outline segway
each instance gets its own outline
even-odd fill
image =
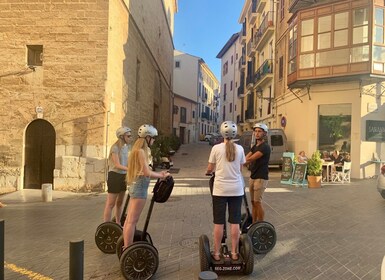
[[[157,249],[153,245],[151,237],[147,231],[154,204],[155,202],[160,203],[166,202],[171,194],[174,185],[174,181],[172,175],[163,180],[158,179],[153,190],[153,194],[147,215],[143,231],[135,230],[134,242],[130,246],[123,250],[123,236],[121,236],[117,242],[117,247],[116,252],[120,260],[120,264],[122,275],[129,280],[134,279],[138,280],[151,278],[156,272],[159,264],[159,258]]]
[[[95,242],[97,246],[103,253],[110,254],[114,254],[116,251],[117,242],[119,238],[122,234],[122,227],[116,223],[115,218],[109,222],[105,222],[99,225],[96,230],[95,237]],[[120,224],[123,225],[126,218],[126,211],[130,197],[128,193],[127,196],[122,213],[123,213],[121,217]]]
[[[252,247],[255,254],[265,254],[272,250],[276,243],[276,234],[274,226],[270,223],[263,221],[252,223],[252,216],[248,205],[246,193],[244,195],[244,202],[246,213],[242,214],[242,217],[240,226],[242,233],[246,233],[250,238],[252,243]]]
[[[221,251],[220,260],[215,260],[212,256],[210,249],[210,244],[207,235],[201,235],[199,239],[199,244],[200,266],[201,271],[205,271],[212,270],[217,273],[233,273],[237,272],[242,273],[245,275],[248,275],[252,273],[254,268],[254,256],[251,243],[250,237],[246,234],[241,234],[239,241],[239,256],[237,260],[233,260],[230,256],[231,254],[226,243],[227,233],[226,226],[226,222],[224,225],[224,233],[221,242]],[[215,174],[205,174],[209,176],[212,176],[209,181],[210,190],[212,195]]]

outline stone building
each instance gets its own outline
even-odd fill
[[[173,35],[174,14],[177,10],[177,0],[107,1],[94,1],[70,2],[58,1],[54,2],[43,0],[39,2],[29,1],[10,1],[1,4],[1,19],[0,42],[2,69],[0,73],[0,172],[0,193],[25,188],[40,188],[42,183],[52,183],[55,190],[102,190],[104,185],[106,170],[106,159],[110,145],[116,141],[115,130],[122,125],[130,126],[135,132],[142,123],[152,123],[164,134],[171,134],[173,55]]]

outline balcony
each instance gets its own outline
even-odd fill
[[[242,26],[242,28],[240,36],[240,40],[241,44],[245,44],[246,42],[246,22],[244,22]]]
[[[249,24],[252,25],[255,23],[257,16],[256,10],[257,6],[257,0],[252,0],[251,6],[250,7],[248,11],[248,15],[247,15],[249,20]]]
[[[243,55],[239,58],[239,62],[238,69],[241,71],[245,69],[246,61],[245,62],[245,58]]]
[[[274,33],[274,12],[269,11],[265,16],[260,25],[256,34],[256,43],[255,41],[257,51],[262,51],[263,48],[270,38]]]
[[[315,4],[322,4],[326,2],[336,2],[340,0],[318,0],[290,0],[289,3],[289,12],[293,14],[297,12],[299,10],[307,8],[314,5]]]
[[[204,112],[202,113],[201,114],[201,118],[204,119],[209,120],[209,113],[205,112]]]
[[[245,90],[244,86],[242,86],[238,88],[237,93],[238,98],[243,98],[244,96]]]
[[[272,59],[268,59],[259,67],[254,76],[254,85],[257,86],[261,86],[270,81],[273,79],[273,61]]]
[[[254,85],[254,81],[253,76],[254,75],[250,74],[246,77],[246,87],[248,90],[252,90]]]
[[[266,5],[267,0],[260,0],[258,1],[257,2],[256,9],[257,13],[262,13]]]
[[[253,108],[248,108],[245,112],[245,120],[248,121],[254,121],[255,117],[254,110]],[[253,103],[252,105],[254,105]]]
[[[255,36],[251,38],[247,44],[247,54],[249,57],[254,56],[256,51],[255,48],[254,38]]]

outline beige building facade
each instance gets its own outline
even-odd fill
[[[352,162],[352,178],[364,178],[378,174],[380,163],[375,163],[373,159],[385,159],[385,141],[384,77],[384,67],[385,59],[382,54],[384,50],[384,1],[361,0],[351,1],[319,1],[311,4],[306,1],[294,0],[292,1],[280,1],[278,12],[276,38],[275,99],[277,114],[277,124],[284,128],[288,138],[290,150],[297,153],[302,149],[310,156],[315,150],[328,151],[336,150],[350,153]]]
[[[27,188],[39,189],[43,183],[52,183],[55,190],[102,190],[106,179],[106,160],[110,145],[116,141],[115,130],[122,125],[130,126],[135,132],[142,123],[153,123],[163,134],[171,133],[172,105],[173,44],[172,40],[173,16],[177,9],[177,1],[99,1],[76,3],[31,2],[34,8],[33,14],[27,2],[20,6],[9,4],[2,5],[3,28],[0,32],[3,68],[0,74],[0,109],[2,135],[0,139],[0,193]]]
[[[179,107],[186,105],[187,116],[191,116],[191,121],[186,119],[187,123],[181,122],[181,119],[174,115],[173,128],[175,135],[190,142],[196,142],[203,139],[206,133],[217,132],[219,128],[219,102],[220,86],[219,82],[209,67],[202,58],[176,50],[174,52],[174,80],[173,87],[175,95],[174,105],[178,107],[178,114],[180,113]],[[189,100],[190,105],[186,104]]]

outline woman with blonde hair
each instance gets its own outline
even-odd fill
[[[149,165],[151,158],[151,152],[150,148],[158,134],[156,128],[150,125],[144,124],[138,129],[138,137],[133,146],[128,159],[128,167],[126,181],[128,185],[132,185],[129,188],[130,201],[128,207],[127,216],[123,227],[124,249],[132,244],[135,232],[135,228],[146,202],[148,189],[151,177],[164,179],[171,174],[167,171],[157,172],[152,171]]]
[[[111,146],[110,153],[108,159],[108,177],[107,179],[108,193],[103,216],[104,222],[108,222],[111,221],[112,210],[115,206],[115,220],[120,226],[120,222],[122,213],[122,206],[127,186],[125,180],[127,169],[127,165],[128,155],[131,148],[131,129],[125,126],[119,128],[116,132],[116,137],[119,139]]]
[[[241,212],[241,208],[244,191],[244,183],[242,173],[242,165],[246,162],[243,147],[236,144],[231,140],[237,135],[237,127],[235,123],[231,121],[226,121],[221,124],[220,132],[224,139],[224,142],[213,146],[209,158],[209,162],[206,173],[210,174],[215,171],[215,177],[212,195],[214,228],[214,251],[212,256],[214,260],[219,261],[221,258],[220,252],[221,240],[223,236],[226,219],[226,207],[228,207],[229,213],[228,222],[230,223],[231,245],[232,243],[231,257],[234,261],[238,259],[238,247],[240,234]]]

